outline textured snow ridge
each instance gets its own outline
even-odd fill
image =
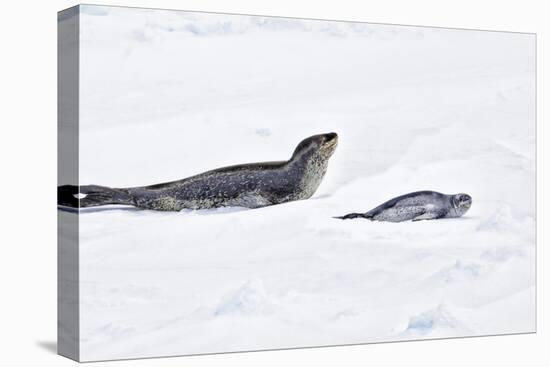
[[[410,318],[406,331],[410,333],[412,337],[420,335],[422,336],[431,334],[435,331],[440,332],[445,331],[449,335],[462,336],[460,322],[454,317],[451,314],[443,305],[439,305],[437,308],[426,311]]]
[[[84,360],[142,357],[527,332],[535,330],[535,210],[534,39],[531,35],[196,13],[82,6],[80,109],[80,183],[119,187],[138,186],[175,180],[218,167],[240,163],[288,159],[298,142],[309,135],[336,131],[340,140],[320,187],[311,199],[258,209],[228,208],[202,211],[156,212],[117,206],[80,211],[80,279],[81,355]],[[366,211],[395,196],[418,190],[434,190],[449,194],[464,192],[473,196],[472,209],[462,218],[420,222],[380,223],[363,220],[339,221],[332,216]]]

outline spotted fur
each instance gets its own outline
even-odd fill
[[[60,205],[87,207],[115,204],[131,205],[139,208],[166,211],[178,211],[182,209],[200,209],[233,206],[255,208],[310,198],[318,188],[326,172],[329,158],[336,148],[338,139],[337,134],[329,133],[312,136],[304,140],[298,145],[290,159],[286,161],[255,163],[224,167],[176,181],[142,187],[124,188],[112,188],[94,185],[80,186],[62,186],[58,189]],[[77,199],[77,194],[85,197]]]
[[[365,213],[351,213],[341,217],[335,218],[344,219],[364,218],[376,221],[381,221],[394,222],[427,220],[445,218],[454,218],[459,217],[465,214],[471,206],[472,200],[470,196],[466,194],[447,195],[432,191],[419,191],[396,197]]]

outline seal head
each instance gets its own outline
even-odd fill
[[[338,135],[333,132],[330,133],[314,135],[303,140],[298,144],[292,156],[291,160],[300,159],[304,157],[314,157],[322,159],[328,159],[334,152],[337,146],[338,140]]]
[[[469,195],[464,193],[460,193],[458,194],[452,195],[451,200],[451,204],[453,209],[454,215],[454,216],[459,217],[463,215],[468,211],[471,206],[472,202],[472,197]]]

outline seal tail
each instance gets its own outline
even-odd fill
[[[64,185],[58,187],[58,205],[67,206],[77,208],[82,208],[114,204],[133,205],[133,199],[127,189],[118,189],[95,185],[87,185],[78,187],[74,185]]]
[[[342,216],[333,217],[333,218],[345,220],[346,219],[348,219],[363,218],[372,219],[372,216],[367,213],[352,213]]]
[[[59,186],[57,191],[58,195],[58,205],[72,207],[78,207],[78,197],[77,199],[78,191],[78,186],[72,185],[62,185],[64,186]]]

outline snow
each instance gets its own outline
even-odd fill
[[[313,134],[336,131],[340,141],[321,186],[310,200],[252,210],[236,208],[168,213],[116,206],[80,211],[80,350],[82,360],[129,358],[526,332],[535,331],[535,46],[534,35],[167,11],[93,6],[81,6],[80,183],[125,187],[171,181],[225,165],[287,159],[301,139]],[[339,221],[332,216],[366,211],[393,197],[417,190],[434,190],[450,194],[464,192],[473,196],[473,206],[463,218],[411,223],[379,223],[362,220]]]

